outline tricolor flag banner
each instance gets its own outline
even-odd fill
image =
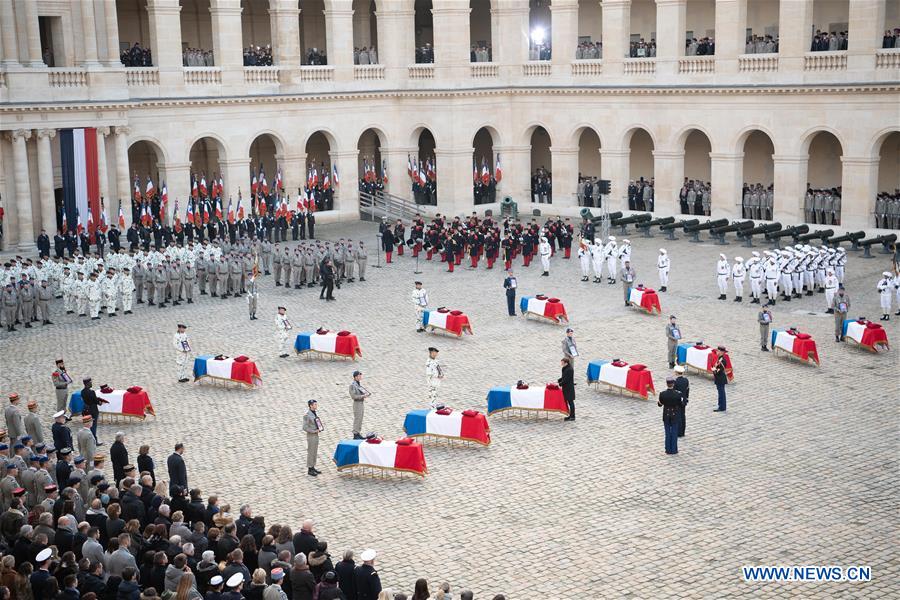
[[[98,222],[100,209],[97,132],[95,128],[60,129],[60,149],[64,211],[68,222],[77,221],[77,215],[93,214]]]
[[[232,200],[230,197],[229,200],[227,210],[227,219],[229,223],[234,224],[235,220],[235,214],[232,205]]]
[[[84,231],[83,224],[82,224],[80,212],[79,212],[76,207],[76,234],[79,235]]]
[[[93,234],[95,230],[93,216],[91,211],[90,211],[86,214],[88,214],[87,219],[87,230],[89,235]]]
[[[280,192],[283,191],[284,186],[283,183],[283,175],[280,166],[277,170],[275,184],[276,190]]]
[[[414,164],[410,155],[408,153],[407,168],[408,175],[411,180],[411,181],[415,181],[415,179],[413,175],[414,169]]]
[[[323,187],[326,191],[327,190],[331,187],[331,181],[330,176],[328,170],[323,168],[324,177],[323,180]]]
[[[118,223],[119,229],[126,229],[126,223],[124,213],[121,205],[121,201],[120,199],[118,210]]]
[[[64,209],[62,212],[62,233],[64,234],[68,232],[68,224],[67,219],[66,212]]]
[[[298,194],[296,202],[296,209],[298,213],[305,211],[306,201],[304,196],[301,192],[301,190],[298,190]]]
[[[192,199],[189,199],[187,204],[186,213],[186,221],[191,224],[194,224],[195,220],[194,213],[194,203]]]
[[[100,224],[100,231],[105,233],[109,227],[109,221],[107,212],[102,198],[101,199]]]
[[[241,194],[239,189],[238,201],[237,204],[237,218],[240,220],[244,220],[244,209],[242,205],[242,199]]]
[[[192,175],[191,188],[191,195],[195,200],[198,199],[199,195],[198,183],[197,181],[196,174]]]
[[[482,166],[482,182],[484,185],[488,185],[490,181],[490,173],[487,166],[486,162],[483,157]]]
[[[215,215],[217,219],[221,220],[223,216],[222,206],[221,203],[221,199],[216,199],[215,210]]]
[[[142,195],[139,177],[135,172],[133,183],[133,197],[136,202],[140,202],[142,199]]]
[[[199,185],[199,192],[202,197],[208,197],[208,193],[207,182],[205,176],[205,174],[201,174],[201,177]]]
[[[382,159],[381,165],[381,169],[382,183],[387,185],[388,181],[388,177],[386,167],[386,160]],[[337,186],[337,181],[335,177],[336,183]]]
[[[144,197],[148,200],[152,199],[155,194],[155,187],[151,177],[148,174],[146,185]]]
[[[260,174],[259,189],[263,195],[269,195],[269,188],[267,180],[264,172],[261,166],[260,170]]]
[[[477,164],[474,158],[473,159],[473,184],[477,184],[479,180],[479,176],[478,171]]]
[[[218,176],[217,196],[222,197],[224,193],[224,181],[221,175]]]
[[[257,192],[258,188],[258,180],[255,171],[251,166],[251,173],[250,184],[251,196],[255,196]]]
[[[336,164],[332,164],[332,182],[334,187],[339,187],[340,183],[338,171]]]
[[[210,219],[209,208],[209,204],[207,200],[202,200],[202,211],[203,209],[202,215],[203,223],[204,225],[208,224]]]
[[[257,211],[260,216],[265,216],[267,209],[265,198],[262,196],[260,196],[257,206]]]
[[[159,218],[161,222],[165,222],[165,216],[167,208],[168,200],[168,192],[166,182],[162,183],[160,198],[161,197],[160,209],[160,213]]]
[[[500,155],[498,152],[496,161],[494,178],[497,183],[501,182],[502,176],[501,163],[500,159]]]

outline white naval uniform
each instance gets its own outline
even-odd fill
[[[598,282],[602,277],[602,272],[604,261],[603,247],[598,242],[589,246],[592,268],[594,273],[594,277]]]
[[[891,311],[894,291],[893,286],[893,278],[889,277],[883,277],[877,284],[876,288],[880,294],[880,305],[884,314],[889,314]]]
[[[119,292],[121,296],[122,306],[124,312],[130,312],[132,309],[133,295],[136,288],[132,277],[130,275],[126,276],[121,276],[119,283]]]
[[[736,262],[732,267],[731,274],[736,296],[740,298],[743,296],[746,270],[742,262]]]
[[[770,258],[765,267],[765,277],[767,294],[770,302],[774,302],[776,300],[778,291],[778,266],[776,262],[773,258]]]
[[[727,291],[727,282],[730,270],[729,265],[726,259],[720,259],[717,263],[717,279],[720,295],[726,295]]]
[[[754,257],[748,261],[751,293],[752,298],[759,300],[761,293],[761,282],[763,273],[763,269],[759,259]]]
[[[102,288],[103,302],[107,310],[107,314],[115,314],[116,312],[118,296],[118,283],[117,278],[120,276],[116,275],[111,278],[105,278],[102,282],[101,286]]]
[[[291,323],[286,315],[276,314],[275,318],[276,332],[276,336],[278,343],[279,355],[284,355],[288,353],[289,347],[289,331],[293,328]]]
[[[92,318],[98,317],[101,307],[101,303],[102,295],[100,281],[93,280],[95,281],[88,281],[88,285],[86,287],[86,293],[89,304],[90,316]]]
[[[550,264],[551,248],[549,243],[545,241],[539,243],[538,249],[543,270],[543,272],[549,273],[550,268]]]
[[[411,298],[416,308],[416,326],[417,330],[423,329],[423,316],[428,304],[428,294],[426,289],[422,288],[423,289],[414,289],[411,294]]]
[[[617,276],[617,261],[616,257],[617,253],[617,245],[615,241],[610,241],[603,247],[603,253],[606,260],[607,272],[607,277],[610,282],[614,282]]]
[[[173,346],[176,351],[176,363],[178,367],[178,380],[186,378],[186,374],[192,351],[190,345],[187,334],[176,332],[173,336]]]
[[[838,288],[838,280],[836,276],[832,274],[830,274],[825,277],[824,283],[825,291],[825,298],[826,310],[831,309],[833,300]]]
[[[659,281],[661,287],[666,287],[668,283],[670,264],[670,260],[667,254],[662,254],[658,256],[657,266]]]
[[[443,378],[443,371],[437,359],[433,359],[429,358],[426,363],[425,368],[426,379],[429,389],[429,400],[433,408],[436,405],[437,393]]]

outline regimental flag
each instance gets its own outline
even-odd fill
[[[76,233],[77,235],[81,235],[81,234],[84,230],[81,219],[80,213],[76,208]]]
[[[258,188],[258,180],[255,171],[251,166],[251,173],[250,184],[251,196],[256,196]]]
[[[126,225],[125,216],[121,205],[121,201],[120,199],[118,209],[118,223],[119,229],[125,229]]]
[[[486,162],[483,157],[482,166],[482,172],[481,177],[483,185],[488,185],[490,181],[490,173],[487,166]]]
[[[65,208],[62,212],[62,233],[64,234],[68,232],[68,225],[66,213]]]
[[[381,173],[382,181],[383,185],[388,183],[388,179],[386,167],[386,160],[382,158],[381,167]]]
[[[173,210],[174,226],[175,230],[180,232],[182,228],[182,224],[180,219],[178,202],[177,198],[174,203]]]
[[[217,198],[215,202],[215,215],[217,219],[221,220],[223,216],[222,206],[221,201],[221,199]]]
[[[209,202],[206,200],[202,200],[202,206],[203,214],[202,212],[203,220],[203,224],[205,225],[209,223],[210,217],[209,208]]]
[[[283,196],[282,199],[283,210],[283,214],[285,217],[288,224],[290,224],[292,220],[292,215],[289,206],[288,201],[286,196]]]
[[[331,169],[332,171],[332,185],[335,187],[339,187],[340,183],[339,175],[338,173],[338,169],[335,163],[332,163]]]
[[[135,172],[133,183],[133,197],[136,202],[140,202],[142,199],[142,194],[140,185],[139,176]]]
[[[407,168],[408,177],[409,177],[411,181],[415,181],[417,178],[417,176],[414,176],[415,166],[413,161],[410,155],[408,153]]]
[[[296,210],[299,214],[304,211],[306,207],[306,199],[301,189],[298,189],[298,194],[296,202]]]
[[[168,200],[168,192],[165,180],[162,185],[160,195],[161,199],[160,206],[160,213],[159,218],[162,223],[165,219],[165,215],[167,210]]]
[[[312,170],[312,183],[311,187],[315,188],[318,184],[319,179],[318,178],[318,171],[314,164]]]
[[[218,177],[218,194],[221,198],[222,197],[224,193],[224,181],[221,175],[221,173]]]
[[[282,168],[278,167],[276,175],[275,186],[276,191],[282,192],[284,188],[283,179]]]
[[[307,193],[307,198],[306,207],[308,213],[314,213],[316,210],[316,204],[314,191],[308,188]]]
[[[473,184],[477,184],[479,180],[479,175],[478,171],[477,164],[474,158],[473,159]]]
[[[152,224],[152,217],[146,203],[142,203],[141,212],[141,222],[143,225],[148,226]]]
[[[236,212],[238,220],[244,220],[244,209],[242,205],[242,199],[241,194],[239,189],[237,208]]]
[[[260,175],[259,188],[262,194],[266,197],[269,193],[269,188],[265,173],[261,165],[260,168]]]
[[[434,162],[429,158],[426,164],[426,174],[428,179],[434,181],[436,178],[436,166]]]
[[[235,214],[232,207],[232,200],[230,197],[229,199],[227,211],[227,219],[229,223],[234,224],[235,220]]]
[[[191,194],[193,199],[196,200],[199,198],[199,191],[197,179],[196,174],[192,174]]]
[[[88,211],[87,215],[87,231],[89,235],[93,234],[95,230],[93,216],[91,211]]]
[[[199,185],[199,192],[201,196],[205,198],[208,197],[208,191],[206,178],[204,173],[201,173],[201,177]]]
[[[105,203],[101,197],[100,224],[100,231],[104,233],[109,229],[109,221],[107,212],[105,208]]]
[[[78,214],[84,215],[93,214],[95,221],[99,221],[100,201],[98,159],[98,141],[96,128],[60,129],[60,150],[63,196],[63,209],[68,222],[75,221]]]
[[[426,172],[422,164],[419,160],[417,177],[420,185],[424,186],[426,182]]]
[[[195,221],[194,210],[194,203],[193,199],[189,199],[187,203],[186,214],[186,221],[193,225]]]
[[[265,198],[264,196],[260,196],[257,206],[257,211],[260,216],[265,216],[267,209]]]
[[[500,155],[498,152],[496,160],[494,178],[497,183],[501,183],[502,175]]]
[[[151,177],[148,174],[146,185],[144,197],[147,201],[151,200],[155,194],[156,190],[153,182]]]
[[[327,169],[325,169],[323,164],[323,175],[324,173],[323,182],[323,188],[324,190],[328,190],[331,186],[331,181],[330,176]]]

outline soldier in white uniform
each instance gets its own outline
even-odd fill
[[[890,272],[886,271],[882,273],[882,279],[878,281],[876,288],[880,294],[880,302],[883,314],[880,320],[885,321],[889,321],[892,308],[892,304],[894,293],[894,281]]]
[[[617,262],[616,264],[617,247],[616,238],[611,235],[603,249],[603,255],[606,261],[607,271],[607,284],[615,284],[617,281]]]
[[[602,279],[602,271],[604,260],[603,246],[601,244],[599,239],[596,239],[589,247],[591,257],[592,267],[594,275],[594,283],[600,283]]]
[[[429,357],[426,363],[425,368],[426,381],[429,389],[429,400],[433,408],[437,403],[437,392],[444,378],[444,371],[437,358],[439,351],[436,347],[428,347]]]
[[[632,251],[630,240],[624,238],[622,245],[619,246],[616,254],[619,262],[619,268],[623,269],[626,262],[630,262]]]
[[[178,381],[181,383],[188,382],[187,371],[192,352],[191,346],[186,331],[186,325],[182,324],[177,324],[177,331],[173,336],[173,346],[176,351],[176,363],[178,367]]]
[[[83,272],[79,271],[75,282],[73,282],[73,292],[75,297],[77,313],[79,317],[87,315],[88,305],[88,292],[87,287],[89,282],[84,280],[84,276]]]
[[[89,280],[86,285],[86,294],[90,312],[90,316],[92,320],[99,320],[99,313],[101,308],[102,292],[100,282],[98,281],[96,272],[92,272]]]
[[[134,293],[137,289],[134,280],[131,275],[129,267],[125,267],[118,283],[122,306],[124,314],[132,314],[132,305]]]
[[[716,270],[717,272],[717,281],[720,294],[718,298],[720,300],[725,300],[727,297],[727,288],[728,278],[731,271],[726,257],[724,254],[720,254],[720,258],[717,262]]]
[[[774,254],[767,252],[769,258],[765,265],[764,274],[768,299],[766,306],[775,305],[778,292],[778,287],[779,269]]]
[[[279,306],[277,310],[277,314],[275,318],[276,332],[276,336],[278,340],[280,353],[278,357],[283,358],[288,357],[288,344],[289,332],[292,328],[292,324],[286,315],[286,308],[283,306]]]
[[[257,275],[252,271],[247,274],[247,282],[246,286],[248,305],[249,316],[250,320],[257,320],[256,314],[257,310],[259,292],[258,288]]]
[[[102,299],[107,311],[108,316],[112,317],[116,315],[118,292],[118,278],[114,269],[110,268],[107,272],[106,277],[101,283]]]
[[[734,302],[742,302],[744,287],[744,283],[746,272],[743,259],[742,257],[735,257],[735,263],[732,267],[731,274],[735,291],[736,297],[734,298]]]
[[[542,236],[539,243],[538,248],[543,271],[541,276],[549,276],[550,260],[552,249],[546,237]]]
[[[591,258],[589,247],[585,240],[581,240],[579,244],[578,255],[582,276],[581,281],[586,282],[590,280]]]
[[[837,291],[839,283],[833,269],[828,268],[824,283],[825,289],[826,313],[831,314],[835,313],[832,307],[834,297]]]
[[[423,316],[428,304],[428,295],[427,290],[424,289],[421,281],[414,281],[415,288],[411,294],[411,298],[416,310],[416,331],[421,332],[425,331],[423,324]]]
[[[70,267],[66,266],[63,270],[63,277],[60,287],[63,297],[64,310],[66,314],[72,314],[76,308],[76,297],[74,291],[74,282],[76,281],[76,277],[71,271]]]
[[[666,292],[669,277],[670,263],[670,259],[667,254],[667,250],[660,248],[657,263],[658,275],[660,283],[660,292]]]
[[[750,280],[751,296],[752,297],[751,304],[760,304],[761,286],[764,270],[760,258],[759,252],[753,250],[752,256],[747,262],[747,268]]]

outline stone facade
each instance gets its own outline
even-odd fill
[[[713,185],[713,217],[739,217],[742,182],[775,184],[775,219],[801,221],[805,187],[843,187],[842,227],[872,229],[875,193],[899,187],[900,50],[881,50],[882,31],[900,25],[896,3],[886,0],[758,2],[739,0],[709,2],[614,0],[555,0],[529,10],[528,0],[475,0],[432,0],[430,12],[412,0],[324,0],[324,13],[308,0],[94,0],[77,3],[0,1],[0,130],[0,188],[5,212],[3,248],[29,250],[40,227],[55,229],[54,190],[61,185],[57,130],[69,127],[99,127],[102,193],[112,214],[118,199],[128,202],[134,172],[167,181],[170,200],[188,197],[191,171],[221,172],[227,196],[249,190],[249,169],[265,162],[270,181],[279,167],[291,193],[305,181],[308,162],[335,164],[344,180],[336,199],[333,219],[355,218],[358,199],[353,178],[364,158],[378,156],[387,167],[389,192],[408,198],[407,155],[419,153],[423,130],[433,135],[439,185],[437,211],[456,213],[472,211],[472,162],[501,160],[504,174],[497,197],[510,196],[527,206],[531,172],[542,165],[553,173],[553,209],[573,213],[579,172],[612,180],[611,210],[624,207],[628,179],[655,177],[657,213],[678,212],[677,192],[684,177],[705,179]],[[846,51],[809,52],[809,30],[846,22],[850,43]],[[746,29],[780,32],[779,53],[743,55]],[[714,32],[715,56],[684,56],[684,33]],[[125,68],[119,61],[120,47],[137,42],[151,49],[153,66]],[[544,27],[554,52],[550,61],[529,61],[529,32]],[[275,66],[243,67],[242,47],[271,44]],[[631,34],[656,38],[657,52],[654,58],[625,58]],[[200,47],[213,51],[215,67],[182,67],[182,47]],[[603,59],[573,60],[579,35],[603,40]],[[378,40],[378,64],[354,65],[353,47]],[[470,63],[470,43],[488,40],[492,48],[492,62]],[[415,44],[433,42],[435,63],[415,64]],[[324,46],[327,65],[303,65],[306,48]],[[490,134],[488,144],[473,142],[482,127]],[[416,29],[425,13],[432,29]]]

